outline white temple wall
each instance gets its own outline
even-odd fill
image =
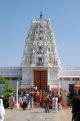
[[[67,81],[61,80],[60,81],[61,87],[68,92],[69,92],[69,84],[73,84],[73,81],[65,80]]]
[[[65,90],[66,90],[68,94],[69,91],[69,84],[72,84],[79,83],[80,81],[73,81],[72,79],[70,80],[60,80],[61,87]]]
[[[32,70],[33,69],[29,68],[24,67],[22,71],[22,85],[32,86]]]
[[[56,84],[57,86],[58,84],[58,71],[56,71],[53,69],[48,69],[48,85],[52,85],[51,86]]]

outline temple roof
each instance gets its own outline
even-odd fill
[[[32,24],[29,31],[27,39],[25,43],[24,51],[23,54],[22,61],[21,65],[25,67],[26,66],[34,67],[33,66],[34,64],[35,68],[37,66],[46,67],[46,66],[50,67],[54,67],[54,66],[58,67],[60,63],[60,62],[57,50],[56,42],[54,34],[51,27],[50,20],[49,18],[49,20],[45,19],[42,18],[42,12],[40,15],[40,18],[36,20],[34,20],[33,19]]]

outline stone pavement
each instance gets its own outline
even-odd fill
[[[60,111],[56,112],[58,113],[52,111],[51,109],[49,113],[45,113],[44,109],[42,108],[34,108],[30,110],[15,109],[6,109],[6,111],[5,120],[3,121],[71,121],[71,109],[64,109]]]
[[[71,108],[66,108],[68,109],[62,109],[62,110],[57,112],[55,119],[55,121],[72,121],[72,113]]]

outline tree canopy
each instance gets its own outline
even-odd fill
[[[3,92],[0,92],[0,95],[3,95],[4,97],[8,97],[15,94],[16,91],[13,86],[6,78],[2,77],[0,77],[0,84],[4,84],[5,86],[5,90],[4,88]]]

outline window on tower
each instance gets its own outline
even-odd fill
[[[42,25],[40,25],[40,28],[42,28]]]
[[[40,40],[43,38],[39,37]]]
[[[38,57],[37,65],[39,66],[43,65],[43,58],[42,57]]]
[[[39,57],[39,61],[38,59],[39,63],[42,63],[42,57]]]
[[[42,51],[42,47],[40,45],[39,50],[40,54]]]

